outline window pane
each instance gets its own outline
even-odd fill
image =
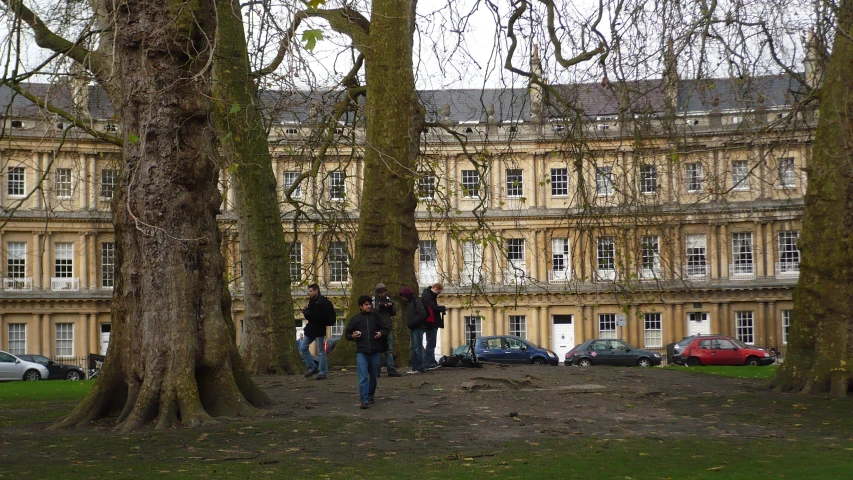
[[[346,198],[345,177],[345,172],[336,171],[330,173],[328,177],[329,197],[334,200],[342,200]]]
[[[526,339],[526,316],[522,315],[510,315],[509,318],[509,334],[512,335],[517,336],[521,338]]]
[[[101,244],[102,248],[102,253],[101,257],[102,263],[101,267],[102,275],[102,288],[114,288],[115,284],[115,243],[109,242],[105,242]]]
[[[58,357],[69,357],[73,356],[73,323],[56,323],[55,328],[56,335],[55,342],[55,355]]]
[[[780,270],[782,273],[799,271],[799,265],[800,253],[797,246],[798,238],[798,231],[781,231],[778,238],[779,248],[779,252]]]
[[[778,165],[779,171],[779,186],[788,188],[796,186],[796,173],[793,158],[781,158]]]
[[[475,338],[482,335],[482,318],[478,316],[464,316],[465,334],[465,338],[466,344],[470,344]],[[470,327],[473,325],[473,332]]]
[[[596,167],[596,194],[599,196],[605,196],[613,194],[612,171],[612,167],[606,166]]]
[[[640,171],[640,193],[655,193],[657,190],[657,170],[655,165],[642,165]]]
[[[523,171],[520,169],[508,169],[506,172],[506,193],[507,197],[516,198],[523,196]]]
[[[480,197],[479,183],[480,181],[479,172],[475,170],[462,170],[462,181],[463,197],[469,198]]]
[[[434,199],[435,191],[436,177],[431,174],[424,174],[418,178],[418,197],[421,199]]]
[[[753,311],[738,311],[736,314],[736,338],[746,344],[750,344],[754,343],[754,336]]]
[[[71,169],[63,168],[57,168],[55,171],[55,195],[59,198],[68,198],[72,196],[72,173]]]
[[[289,256],[290,264],[290,271],[291,283],[298,283],[302,281],[302,247],[301,242],[297,241],[292,244]]]
[[[26,242],[7,242],[7,277],[12,278],[24,278],[26,275]]]
[[[659,236],[642,236],[641,241],[642,269],[655,272],[660,271]]]
[[[685,165],[687,189],[690,192],[695,192],[703,190],[703,169],[701,164],[697,163],[689,163]]]
[[[616,314],[599,314],[599,337],[605,339],[617,339],[616,330]]]
[[[704,234],[694,234],[685,236],[687,269],[687,276],[705,276],[707,272],[706,245],[706,239]]]
[[[615,245],[613,237],[599,237],[598,240],[597,250],[598,270],[615,270]]]
[[[749,181],[749,170],[748,161],[744,160],[739,160],[735,161],[732,161],[732,185],[735,190],[747,190],[750,188]]]
[[[661,313],[648,313],[644,315],[644,346],[647,348],[661,348],[663,344],[662,339],[662,334]]]
[[[106,169],[101,171],[101,188],[100,195],[102,199],[109,200],[113,198],[115,188],[117,181],[117,170],[110,169]]]
[[[300,172],[294,171],[288,171],[284,172],[283,179],[283,193],[286,192],[293,186],[300,174]],[[299,199],[302,197],[301,184],[295,188],[291,194],[291,199]]]
[[[564,238],[554,238],[552,241],[552,270],[557,271],[564,271],[568,269],[570,259],[569,258],[569,246],[568,239]]]
[[[551,168],[551,196],[568,196],[568,172],[566,168]]]
[[[348,256],[344,242],[331,242],[329,248],[328,256],[329,270],[329,282],[348,282]]]
[[[25,193],[25,172],[24,167],[10,167],[7,171],[7,194],[10,196],[23,196]]]
[[[55,243],[55,278],[69,278],[73,277],[73,243]]]
[[[26,324],[8,324],[8,352],[14,355],[21,355],[26,354]]]
[[[744,232],[740,233],[734,233],[732,237],[733,261],[735,274],[748,274],[753,272],[753,257],[752,236],[752,232]]]

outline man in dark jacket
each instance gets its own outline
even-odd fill
[[[358,300],[360,312],[352,317],[345,331],[345,339],[356,342],[356,354],[358,381],[361,409],[367,409],[369,405],[375,403],[374,398],[380,366],[380,354],[388,349],[387,342],[388,328],[384,323],[378,313],[372,311],[372,300],[370,296],[362,295]]]
[[[328,371],[325,347],[325,338],[327,326],[334,324],[336,316],[333,304],[325,296],[321,295],[318,284],[312,284],[308,286],[309,304],[303,311],[307,324],[304,328],[304,338],[299,348],[300,353],[308,369],[305,378],[310,378],[317,374],[316,380],[325,380]],[[308,348],[316,340],[317,342],[317,351],[320,359],[318,367]]]
[[[372,307],[374,312],[378,313],[389,330],[389,333],[387,338],[388,348],[386,352],[384,352],[386,360],[387,373],[389,377],[402,377],[395,368],[393,353],[393,318],[396,314],[396,310],[393,301],[387,294],[387,287],[382,283],[378,283],[375,288],[375,293],[372,299]]]
[[[440,306],[437,301],[438,295],[443,291],[443,287],[439,282],[425,289],[422,294],[422,300],[428,316],[432,310],[434,321],[431,323],[426,323],[425,329],[426,337],[426,346],[424,356],[424,366],[425,370],[431,370],[439,367],[435,359],[435,352],[437,336],[439,328],[444,328],[444,314],[448,309],[444,306]]]
[[[414,298],[414,291],[408,285],[401,288],[400,295],[403,299],[405,303],[405,307],[407,326],[410,330],[411,369],[406,373],[411,374],[424,373],[424,351],[423,340],[425,331],[424,327],[426,316],[426,312],[424,307],[423,300]]]

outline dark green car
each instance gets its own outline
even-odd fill
[[[587,366],[598,365],[637,366],[647,367],[660,365],[662,360],[661,354],[636,348],[620,340],[612,339],[591,339],[576,347],[567,354],[565,361],[565,365]]]

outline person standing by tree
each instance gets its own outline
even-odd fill
[[[435,359],[435,352],[438,329],[444,327],[444,313],[448,310],[447,307],[438,305],[437,299],[439,294],[443,291],[443,287],[441,283],[437,283],[425,289],[422,294],[422,299],[424,307],[426,311],[426,322],[425,327],[426,339],[426,346],[424,356],[424,366],[425,370],[431,370],[439,367]]]
[[[308,285],[309,303],[303,311],[307,324],[304,329],[305,337],[301,343],[299,350],[303,360],[308,368],[305,378],[310,378],[317,374],[316,380],[325,380],[328,369],[325,348],[326,327],[334,324],[336,316],[333,304],[326,297],[322,295],[318,284]],[[309,350],[310,346],[316,339],[319,358],[319,366],[312,356]]]
[[[372,305],[373,311],[379,314],[389,331],[387,338],[387,342],[388,346],[387,351],[384,352],[386,360],[387,373],[389,377],[402,377],[395,368],[393,353],[393,318],[396,314],[395,306],[391,298],[387,296],[387,287],[382,283],[378,283],[375,288],[375,293],[372,299]]]
[[[411,370],[406,373],[410,374],[424,373],[424,351],[423,340],[425,331],[424,326],[427,313],[422,300],[415,298],[413,289],[408,286],[401,287],[400,296],[404,299],[407,325],[411,332],[410,337],[411,363]]]
[[[380,354],[388,350],[387,338],[389,330],[382,320],[379,314],[373,311],[371,297],[362,294],[358,300],[360,312],[352,317],[345,331],[345,339],[356,342],[356,355],[359,393],[361,405],[360,409],[367,409],[369,405],[375,403],[375,394],[380,365]]]

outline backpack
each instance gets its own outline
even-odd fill
[[[435,323],[435,315],[431,307],[426,307],[427,312],[426,323],[430,326]]]
[[[416,317],[413,319],[408,317],[408,311],[407,313],[407,325],[409,329],[415,329],[423,327],[423,322],[425,321],[424,317]],[[421,306],[423,306],[423,301],[419,298],[414,298],[412,302],[417,312],[417,304],[414,302],[421,302]]]

